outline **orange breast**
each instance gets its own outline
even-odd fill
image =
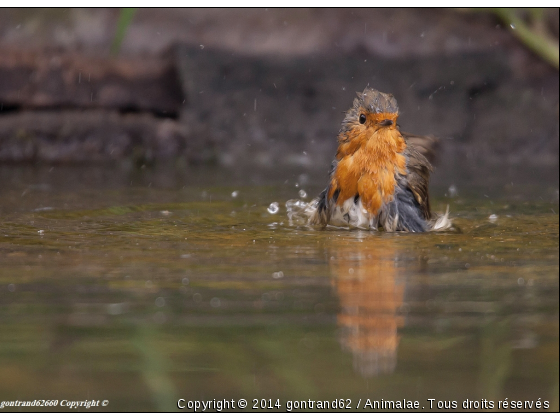
[[[377,131],[369,130],[356,137],[350,142],[341,144],[337,153],[338,164],[331,180],[331,186],[329,194],[329,199],[333,197],[335,190],[339,191],[336,205],[340,205],[348,199],[360,195],[364,207],[370,214],[377,214],[383,204],[393,199],[396,184],[395,175],[399,173],[404,175],[406,171],[406,160],[402,153],[406,146],[402,136],[397,129],[382,129]]]

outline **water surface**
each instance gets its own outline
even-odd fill
[[[0,172],[2,184],[0,200],[0,400],[108,400],[110,410],[176,410],[178,399],[244,399],[279,398],[284,412],[287,400],[318,400],[351,399],[354,407],[359,400],[418,400],[428,410],[430,398],[443,401],[485,400],[548,400],[552,410],[558,410],[559,251],[558,186],[540,189],[505,186],[455,191],[444,183],[434,188],[433,209],[443,211],[448,204],[461,233],[396,234],[337,229],[316,230],[289,225],[283,203],[305,189],[309,198],[319,192],[325,177],[302,173],[235,175],[231,172],[191,169],[179,175],[147,170],[123,173],[83,168],[31,168],[3,167]],[[280,202],[280,212],[272,214],[266,210],[271,202]]]

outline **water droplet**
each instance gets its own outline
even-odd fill
[[[44,230],[40,230],[38,231],[39,235],[44,235]]]
[[[193,300],[198,303],[202,301],[202,295],[199,293],[195,293],[193,296]]]
[[[188,285],[189,283],[189,279],[186,277],[182,279],[182,284],[184,285]]]
[[[518,285],[520,285],[520,286],[524,284],[524,282],[525,282],[523,278],[518,278],[517,283],[518,281]]]
[[[200,47],[200,49],[204,49],[205,47],[205,46],[201,44]]]
[[[165,306],[165,299],[162,297],[158,297],[157,299],[156,297],[155,304],[156,306],[161,307]]]
[[[281,271],[277,271],[279,272],[274,272],[272,275],[272,277],[276,279],[281,278],[285,277],[284,276],[284,273]]]
[[[493,223],[497,221],[498,217],[496,214],[493,214],[489,216],[489,221]]]
[[[168,216],[172,214],[170,211],[164,210],[159,213],[164,216]]]
[[[10,292],[14,292],[16,289],[15,284],[10,284],[8,285],[8,289]]]
[[[307,194],[305,190],[301,189],[300,191],[299,189],[299,194],[300,198],[306,198],[307,196]]]
[[[232,198],[236,198],[238,196],[239,192],[240,191],[235,190],[237,191],[233,191],[231,194]]]
[[[210,305],[214,308],[220,307],[221,303],[220,299],[216,297],[215,297],[210,300]]]
[[[274,214],[278,213],[279,209],[279,206],[277,202],[272,202],[274,203],[271,203],[267,209],[267,210],[270,214]]]
[[[449,185],[448,191],[449,197],[453,197],[451,198],[458,196],[458,191],[457,187],[453,184],[450,187]]]

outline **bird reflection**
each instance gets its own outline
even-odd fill
[[[397,313],[403,302],[404,284],[397,281],[398,270],[394,264],[398,253],[388,238],[373,237],[361,232],[357,234],[365,236],[360,242],[352,241],[346,244],[332,244],[330,264],[333,286],[339,297],[341,308],[337,318],[337,323],[340,329],[340,338],[343,349],[352,353],[354,369],[365,377],[370,377],[394,372],[397,361],[397,350],[399,341],[398,328],[404,325],[404,317]]]

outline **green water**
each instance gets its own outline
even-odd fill
[[[557,187],[525,194],[505,189],[499,194],[471,191],[450,199],[436,185],[432,208],[443,211],[449,203],[452,217],[463,233],[389,234],[334,229],[314,230],[289,225],[283,203],[304,188],[310,198],[320,190],[321,179],[310,185],[306,177],[270,175],[236,179],[232,174],[193,170],[186,176],[158,178],[158,172],[123,175],[77,168],[30,170],[3,167],[0,204],[0,400],[108,400],[109,406],[88,411],[127,410],[177,410],[177,400],[247,399],[250,413],[253,399],[279,399],[283,413],[288,400],[350,400],[354,409],[359,400],[418,400],[427,411],[430,399],[458,402],[460,411],[463,400],[499,400],[548,401],[552,411],[559,408],[559,231]],[[266,210],[271,202],[280,202],[280,212],[272,215]],[[34,409],[9,407],[3,410],[28,412]]]

